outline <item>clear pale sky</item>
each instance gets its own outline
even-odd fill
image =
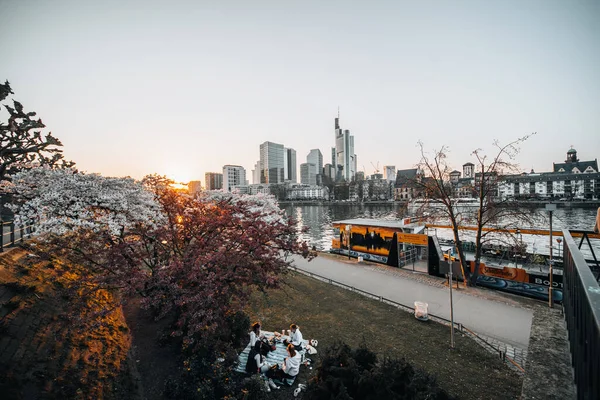
[[[223,164],[243,165],[251,182],[251,170],[259,157],[259,144],[268,140],[296,149],[298,164],[304,162],[310,149],[319,147],[328,163],[334,140],[334,120],[339,105],[342,127],[354,135],[359,169],[372,174],[374,164],[411,168],[420,160],[415,143],[421,139],[429,149],[450,145],[450,160],[457,169],[470,159],[472,149],[488,149],[495,138],[504,143],[531,132],[539,133],[523,145],[518,160],[523,170],[550,171],[553,161],[561,161],[572,144],[582,160],[596,159],[600,154],[600,2],[567,0],[465,1],[163,1],[55,1],[0,0],[0,79],[10,81],[16,98],[30,111],[36,111],[51,131],[63,141],[66,157],[75,161],[81,170],[115,176],[141,177],[154,171],[183,181],[204,179],[204,172],[221,171]]]

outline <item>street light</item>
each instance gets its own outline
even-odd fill
[[[555,240],[558,242],[558,246],[559,256],[561,255],[561,249],[562,237],[561,239],[560,237]]]
[[[454,335],[454,329],[453,306],[453,298],[452,293],[453,279],[452,270],[453,264],[451,256],[450,250],[448,250],[448,258],[449,272],[450,306],[451,328],[451,341],[450,345],[453,350],[455,346]],[[457,286],[458,284],[458,279],[457,281]]]

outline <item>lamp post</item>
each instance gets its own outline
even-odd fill
[[[561,257],[561,248],[562,238],[558,237],[560,238],[557,238],[556,240],[558,244],[559,257],[560,255]]]
[[[552,219],[553,213],[556,209],[556,204],[546,204],[545,207],[546,210],[549,211],[550,225],[549,244],[550,242],[549,251],[549,256],[550,254],[549,261],[549,307],[553,309],[553,295],[552,297],[553,291],[553,240]]]
[[[521,232],[519,228],[516,228],[515,233],[517,235],[518,239],[517,246],[517,250],[515,253],[515,267],[518,267],[517,262],[517,256],[520,252],[521,250],[522,241]]]
[[[451,347],[453,350],[455,346],[454,341],[454,329],[453,308],[452,287],[453,283],[452,266],[453,268],[452,261],[450,251],[449,252],[448,262],[449,266],[449,278],[450,300],[450,306],[451,328]],[[458,280],[457,283],[458,285]]]

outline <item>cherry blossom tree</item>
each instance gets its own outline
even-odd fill
[[[64,266],[74,277],[72,289],[83,294],[100,289],[122,289],[142,291],[148,276],[152,273],[152,264],[147,255],[155,253],[145,245],[161,230],[166,221],[160,204],[152,193],[147,190],[142,183],[130,178],[109,178],[96,174],[83,174],[70,169],[52,169],[48,165],[19,172],[3,183],[4,189],[13,195],[13,202],[10,206],[15,212],[16,224],[28,225],[31,220],[36,221],[36,231],[41,241],[53,256],[58,256],[68,261]]]
[[[174,314],[178,316],[177,329],[171,334],[184,337],[185,345],[194,346],[202,339],[218,330],[225,322],[230,313],[243,309],[252,290],[263,290],[279,286],[281,276],[290,264],[289,254],[301,254],[307,257],[314,257],[306,242],[299,242],[294,222],[280,209],[271,195],[244,195],[214,191],[193,197],[182,193],[177,193],[162,182],[157,191],[169,224],[165,227],[170,253],[166,268],[159,269],[153,277],[145,302],[149,306],[157,307],[161,315]]]
[[[301,254],[307,257],[313,257],[306,243],[298,241],[295,223],[280,209],[272,196],[264,195],[249,196],[222,192],[207,192],[199,196],[191,196],[172,188],[170,180],[152,175],[140,182],[127,178],[108,178],[95,174],[82,174],[69,169],[54,170],[47,167],[39,167],[17,173],[5,187],[15,194],[15,209],[18,220],[38,220],[40,238],[56,253],[80,267],[76,273],[80,294],[99,288],[116,290],[122,293],[135,292],[143,296],[143,304],[156,310],[159,318],[167,315],[176,317],[176,326],[171,335],[184,338],[184,344],[192,348],[226,324],[230,315],[243,309],[251,292],[279,286],[282,275],[290,264],[289,254]]]

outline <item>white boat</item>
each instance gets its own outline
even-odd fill
[[[444,207],[444,203],[438,199],[418,198],[413,200],[409,203],[409,207],[415,208],[428,207],[434,207],[438,208],[440,207]],[[457,198],[452,200],[453,207],[462,208],[475,208],[479,207],[479,199],[475,198]]]
[[[458,198],[453,200],[453,205],[460,207],[479,207],[480,203],[479,199],[475,198]]]

